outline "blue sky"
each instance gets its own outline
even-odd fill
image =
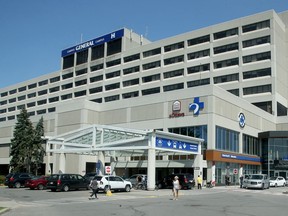
[[[234,19],[273,9],[277,12],[288,10],[288,0],[180,0],[176,1],[160,0],[145,0],[141,1],[131,0],[111,0],[107,1],[93,0],[0,0],[0,72],[1,76],[0,81],[0,88],[2,88],[46,74],[60,70],[61,58],[61,51],[82,41],[86,41],[125,27],[139,34],[145,35],[149,40],[154,41]]]

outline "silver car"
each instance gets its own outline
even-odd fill
[[[261,190],[265,189],[269,189],[269,185],[270,187],[268,176],[265,174],[251,174],[247,180],[246,180],[245,184],[246,188],[250,188],[263,189]]]

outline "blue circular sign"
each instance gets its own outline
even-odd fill
[[[244,128],[246,123],[245,115],[243,113],[239,113],[238,117],[239,125],[241,128]]]

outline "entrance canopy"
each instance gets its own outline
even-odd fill
[[[46,152],[59,153],[85,154],[90,155],[96,155],[99,151],[104,152],[106,156],[112,156],[116,157],[125,156],[139,156],[147,154],[148,149],[155,149],[156,155],[183,154],[201,154],[201,143],[203,139],[194,138],[176,134],[155,130],[138,130],[102,125],[93,125],[73,131],[54,137],[48,139],[46,146]]]

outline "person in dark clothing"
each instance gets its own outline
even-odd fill
[[[92,190],[92,192],[89,198],[90,199],[92,199],[94,194],[95,196],[95,198],[98,199],[97,193],[98,191],[98,183],[96,178],[94,177],[91,181],[89,187],[90,185],[90,187]]]
[[[230,182],[230,178],[227,174],[225,177],[225,185],[228,186],[229,186]]]
[[[243,179],[244,179],[243,175],[241,175],[240,180],[240,188],[243,188]]]

